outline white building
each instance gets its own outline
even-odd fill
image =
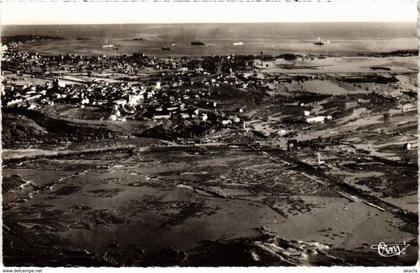
[[[138,95],[129,95],[128,99],[128,103],[126,103],[130,106],[135,106],[142,105],[144,101],[144,95],[142,94]]]

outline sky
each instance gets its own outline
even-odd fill
[[[132,23],[225,23],[248,22],[369,22],[373,21],[382,22],[415,22],[417,18],[417,3],[413,0],[329,0],[311,0],[314,2],[286,2],[286,0],[250,0],[236,0],[236,2],[225,0],[128,0],[124,1],[78,2],[54,2],[50,1],[40,2],[0,2],[0,23],[4,25],[19,24],[109,24]]]

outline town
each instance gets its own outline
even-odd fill
[[[128,120],[159,121],[170,123],[173,133],[169,140],[196,137],[202,137],[223,127],[230,127],[250,129],[258,135],[265,135],[246,124],[250,121],[245,109],[251,105],[238,106],[218,104],[226,93],[236,94],[237,90],[252,89],[256,101],[262,98],[271,87],[286,81],[291,82],[290,78],[285,76],[267,77],[258,72],[259,62],[276,59],[271,56],[262,56],[261,60],[252,56],[213,56],[201,58],[164,58],[148,57],[141,53],[116,57],[102,56],[87,56],[73,55],[45,56],[35,53],[24,53],[14,50],[15,43],[5,44],[10,47],[3,56],[3,66],[5,71],[11,72],[16,76],[10,77],[11,83],[25,77],[36,78],[43,82],[38,84],[10,84],[6,79],[2,99],[3,106],[10,108],[24,108],[30,110],[54,108],[53,104],[68,105],[82,109],[86,107],[95,107],[103,113],[99,120],[124,122]],[[302,111],[302,122],[323,122],[333,117],[323,116],[309,117],[309,111]],[[292,54],[286,54],[279,57],[289,60],[299,58]],[[282,128],[278,133],[286,136],[286,131]]]

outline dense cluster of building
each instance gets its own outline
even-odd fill
[[[264,82],[253,71],[253,56],[230,56],[224,57],[214,56],[197,59],[189,58],[157,58],[137,54],[113,57],[107,56],[90,56],[68,55],[46,56],[35,53],[21,52],[9,47],[3,56],[3,69],[13,73],[17,77],[24,75],[46,80],[43,84],[25,85],[9,84],[6,80],[2,98],[3,107],[23,107],[31,109],[42,108],[46,105],[61,104],[70,104],[75,107],[99,107],[109,114],[105,119],[123,122],[129,119],[142,120],[156,120],[189,121],[195,124],[208,124],[226,126],[234,124],[240,125],[241,120],[235,113],[241,113],[244,109],[236,109],[231,113],[225,113],[219,108],[217,96],[222,88],[228,88],[263,87]],[[136,80],[119,80],[109,76],[115,81],[107,81],[104,75],[110,75],[114,73],[121,73],[128,77],[136,77]],[[145,69],[150,69],[145,76],[138,76]],[[77,79],[78,75],[89,76]],[[101,77],[94,77],[100,73]],[[71,80],[66,75],[72,76]]]

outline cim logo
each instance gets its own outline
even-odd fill
[[[379,255],[383,257],[389,257],[405,255],[406,254],[406,250],[410,244],[406,244],[405,240],[402,244],[387,244],[384,242],[380,242],[379,244],[375,245],[371,245],[371,249],[376,249]]]

